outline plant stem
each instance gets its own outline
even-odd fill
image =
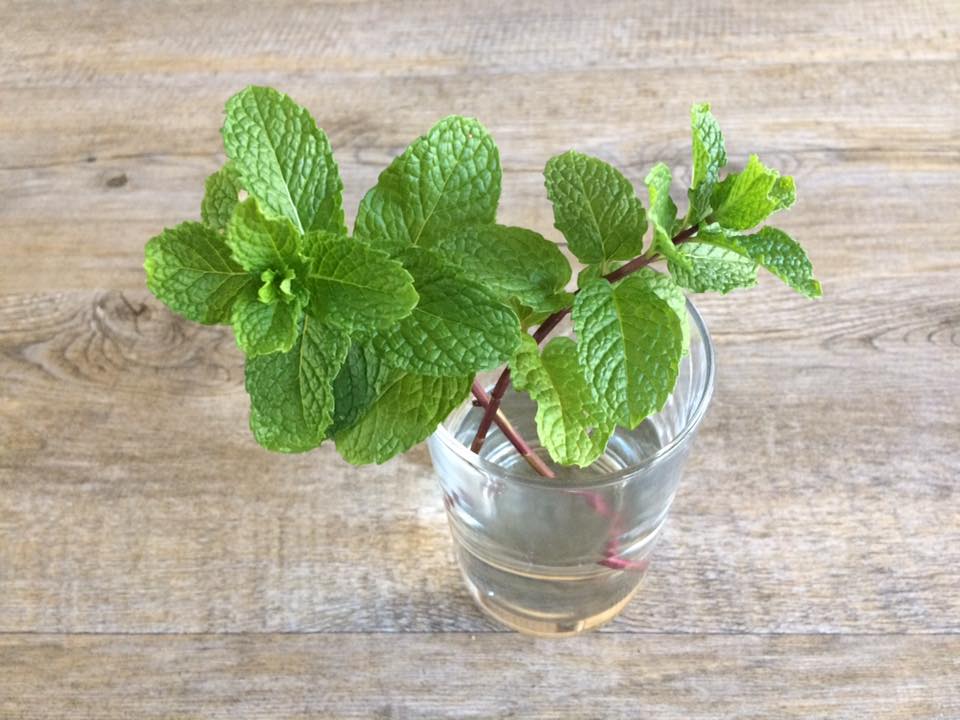
[[[493,420],[499,410],[500,401],[508,388],[510,383],[510,368],[506,367],[500,375],[490,395],[491,401],[496,403],[496,407],[491,411],[485,412],[478,427],[475,437],[471,445],[472,452],[479,453],[481,449]],[[489,406],[484,406],[486,410]]]
[[[498,414],[501,401],[510,384],[510,368],[506,367],[499,377],[489,397],[489,404],[485,405],[485,412],[481,420],[470,449],[477,454],[481,450],[491,426]],[[609,283],[614,283],[650,264],[663,258],[658,254],[646,254],[635,258],[619,268],[603,276]],[[534,332],[533,337],[539,345],[572,310],[572,306],[556,312],[549,316]],[[697,233],[698,225],[694,225],[682,231],[671,239],[674,244],[681,244]]]
[[[499,409],[491,410],[491,397],[477,380],[473,380],[472,393],[481,406],[485,408],[485,413],[489,413],[499,428],[519,453],[531,466],[538,474],[551,479],[557,477],[554,473],[539,456],[537,456]]]

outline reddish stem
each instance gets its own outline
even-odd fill
[[[492,398],[478,381],[474,380],[472,388],[473,395],[486,412],[491,413],[498,427],[519,453],[531,466],[539,474],[545,477],[553,479],[557,476],[530,447],[499,409],[490,411]]]
[[[471,445],[471,451],[478,454],[481,450],[493,421],[499,409],[500,400],[501,400],[510,383],[510,368],[506,367],[499,377],[490,395],[491,403],[495,402],[496,406],[493,411],[485,412],[478,427],[475,437]],[[485,410],[490,406],[484,406]]]

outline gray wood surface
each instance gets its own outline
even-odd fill
[[[927,637],[922,644],[907,636],[875,636],[868,644],[859,638],[818,635],[761,636],[753,635],[591,635],[566,643],[501,633],[474,634],[452,633],[383,635],[343,634],[10,637],[0,638],[0,669],[11,694],[0,698],[0,712],[11,718],[40,707],[45,717],[91,720],[108,716],[145,718],[331,717],[419,719],[444,718],[534,717],[566,720],[571,717],[608,717],[837,718],[956,717],[956,678],[960,641],[956,636]],[[50,691],[65,686],[70,692]]]
[[[0,717],[643,717],[960,718],[960,147],[960,5],[954,2],[728,3],[658,2],[322,3],[1,2],[0,12]],[[620,164],[636,183],[658,159],[678,168],[677,190],[689,172],[687,110],[694,99],[713,102],[735,170],[751,152],[796,177],[801,201],[777,223],[805,242],[827,294],[812,304],[768,280],[753,292],[698,300],[719,348],[718,389],[645,587],[620,619],[594,635],[549,643],[500,632],[475,610],[460,582],[426,451],[421,447],[378,468],[349,468],[328,447],[304,456],[275,456],[258,449],[247,431],[241,356],[227,330],[182,322],[147,294],[141,265],[143,242],[163,227],[197,215],[203,178],[223,161],[218,133],[225,98],[248,83],[273,83],[309,107],[329,134],[344,177],[348,216],[388,160],[444,113],[461,112],[481,117],[500,144],[505,171],[501,220],[536,227],[558,241],[539,173],[547,157],[573,146]]]

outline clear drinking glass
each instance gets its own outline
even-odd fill
[[[588,468],[555,466],[557,479],[538,477],[494,425],[479,456],[468,449],[483,411],[467,402],[450,415],[427,442],[442,490],[458,561],[470,592],[480,608],[502,624],[525,633],[547,636],[571,635],[593,628],[614,618],[636,593],[672,503],[693,439],[710,401],[714,378],[714,351],[706,326],[692,303],[687,304],[692,336],[689,354],[682,361],[676,387],[661,412],[647,419],[635,431],[617,430],[600,459]],[[526,395],[508,392],[501,405],[505,414],[537,453],[549,458],[538,442],[534,418],[536,408]]]

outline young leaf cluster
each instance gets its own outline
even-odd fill
[[[557,227],[582,265],[576,293],[568,292],[572,268],[555,244],[532,230],[496,224],[501,182],[500,155],[489,133],[474,119],[452,116],[440,121],[392,162],[362,199],[351,235],[344,221],[341,181],[328,138],[305,109],[272,88],[249,87],[228,100],[222,133],[228,162],[208,179],[199,222],[183,222],[148,241],[145,264],[149,289],[175,312],[200,323],[230,325],[247,359],[245,385],[251,401],[250,424],[256,440],[271,451],[308,451],[330,438],[350,463],[382,462],[422,440],[467,396],[475,373],[509,363],[517,386],[536,401],[539,439],[557,463],[586,466],[597,459],[617,425],[632,429],[665,404],[690,341],[685,292],[726,291],[753,285],[761,265],[807,297],[821,294],[804,250],[782,230],[760,224],[795,201],[794,183],[751,156],[742,172],[719,176],[727,160],[722,134],[707,104],[692,109],[693,160],[687,214],[681,217],[670,193],[672,170],[660,162],[646,175],[647,210],[627,177],[601,159],[570,151],[550,159],[543,172]],[[571,312],[576,338],[554,337],[542,349],[527,330]],[[666,273],[648,267],[657,259],[666,260]]]

